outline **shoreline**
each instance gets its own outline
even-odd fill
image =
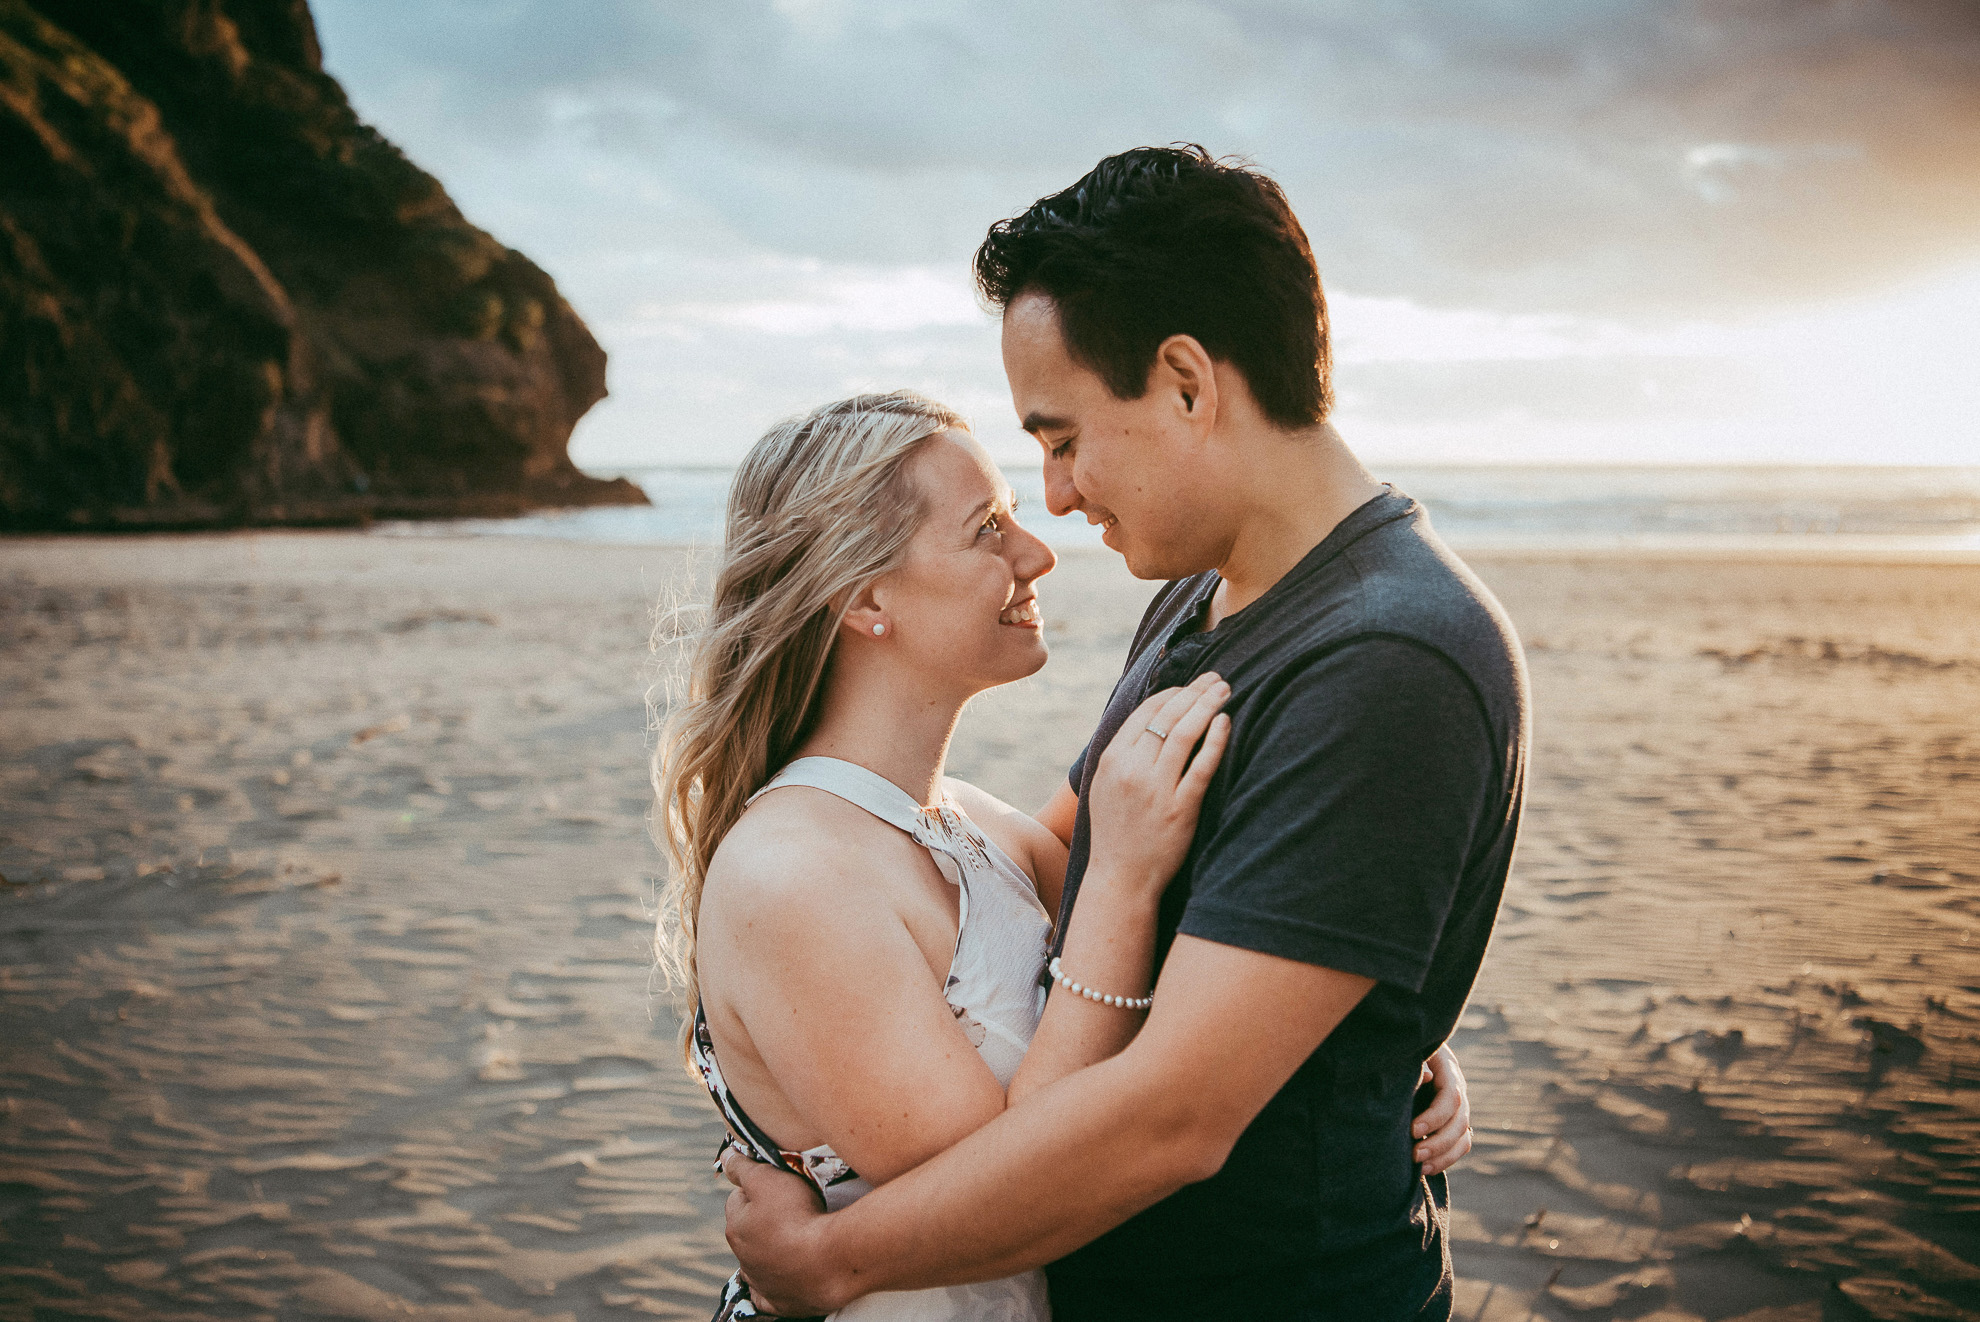
[[[1937,544],[1931,539],[1904,537],[1793,535],[1750,537],[1684,538],[1648,536],[1637,539],[1618,537],[1443,537],[1447,545],[1465,561],[1516,562],[1573,561],[1683,563],[1921,565],[1966,566],[1980,564],[1980,544]],[[108,548],[146,544],[339,539],[459,546],[545,545],[584,549],[604,555],[651,553],[670,555],[719,552],[719,541],[599,541],[550,535],[434,531],[390,532],[337,526],[307,527],[113,532],[37,532],[0,534],[0,573],[10,548]],[[1054,546],[1058,558],[1113,558],[1115,553],[1099,545]]]

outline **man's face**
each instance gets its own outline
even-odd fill
[[[1103,527],[1103,541],[1123,557],[1137,578],[1176,578],[1221,564],[1221,549],[1207,520],[1204,482],[1211,479],[1196,431],[1190,427],[1178,391],[1160,384],[1161,373],[1139,400],[1118,400],[1095,372],[1074,360],[1066,348],[1053,302],[1043,294],[1024,294],[1007,308],[1002,327],[1003,358],[1017,414],[1044,451],[1043,472],[1047,506],[1055,516],[1081,511],[1090,523]]]

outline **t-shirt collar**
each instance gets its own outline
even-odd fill
[[[1177,632],[1188,630],[1181,638],[1173,632],[1168,641],[1172,648],[1188,636],[1203,639],[1206,644],[1225,640],[1244,630],[1249,620],[1271,614],[1270,603],[1296,589],[1354,543],[1376,529],[1417,512],[1418,502],[1384,482],[1382,491],[1351,511],[1288,572],[1245,608],[1224,618],[1215,628],[1207,631],[1195,628],[1221,580],[1216,570],[1203,574],[1188,609],[1177,626]]]

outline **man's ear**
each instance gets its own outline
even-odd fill
[[[1201,435],[1207,435],[1215,426],[1219,404],[1217,379],[1214,360],[1193,336],[1178,334],[1169,337],[1158,347],[1152,371],[1151,388],[1165,388],[1173,394],[1183,419]]]

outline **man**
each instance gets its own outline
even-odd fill
[[[1523,781],[1527,707],[1519,648],[1496,602],[1434,535],[1414,501],[1373,481],[1328,422],[1330,356],[1324,298],[1306,237],[1274,182],[1193,148],[1130,150],[991,231],[975,258],[979,287],[1003,313],[1003,355],[1017,413],[1042,447],[1052,512],[1082,511],[1137,576],[1173,580],[1153,599],[1099,729],[1044,817],[1072,843],[1058,938],[1075,921],[1088,840],[1081,792],[1101,751],[1148,693],[1214,669],[1232,685],[1230,741],[1204,805],[1194,846],[1162,904],[1154,1008],[1125,1051],[1038,1092],[947,1152],[828,1217],[795,1180],[733,1160],[730,1238],[761,1305],[788,1314],[826,1311],[867,1292],[987,1279],[1047,1264],[1056,1319],[1445,1318],[1451,1301],[1443,1177],[1425,1177],[1410,1128],[1420,1063],[1453,1030],[1487,944],[1513,848]]]

